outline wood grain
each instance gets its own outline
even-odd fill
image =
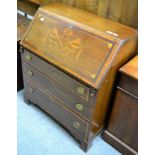
[[[134,29],[112,21],[83,10],[72,7],[71,6],[58,3],[55,3],[39,8],[24,37],[21,42],[21,45],[23,49],[23,61],[22,59],[24,77],[40,88],[36,88],[37,93],[34,99],[27,95],[26,100],[29,100],[42,107],[46,102],[46,107],[45,111],[55,118],[60,118],[56,114],[52,112],[51,106],[57,110],[58,106],[47,103],[47,96],[39,98],[40,93],[39,93],[38,89],[43,90],[50,96],[56,98],[59,102],[63,104],[68,111],[68,113],[74,113],[81,119],[80,123],[85,121],[88,126],[84,136],[82,132],[82,137],[77,137],[73,129],[69,131],[81,142],[81,147],[85,152],[90,147],[93,140],[96,136],[103,128],[105,124],[104,120],[109,106],[109,102],[115,79],[118,69],[132,57],[136,54],[137,42],[137,31]],[[87,110],[83,113],[75,112],[74,105],[77,102],[82,103]],[[67,128],[70,129],[69,124],[63,124],[68,119],[73,119],[69,114],[65,113],[61,120],[57,120]],[[33,71],[33,76],[29,77],[25,74],[29,73],[29,67],[30,69],[30,76]],[[64,112],[64,107],[59,108],[60,111]],[[57,71],[52,76],[53,68]],[[85,129],[85,124],[81,124],[84,131]],[[30,84],[25,82],[25,88]],[[26,66],[25,62],[30,64]],[[76,123],[76,127],[78,128],[78,123]],[[29,92],[33,92],[31,88]]]
[[[19,14],[17,14],[17,41],[20,41],[24,35],[31,21],[32,20],[30,20],[27,18],[26,18],[23,16]]]
[[[131,60],[127,63],[127,64],[120,68],[120,72],[121,72],[135,79],[138,79],[138,56],[136,56]]]
[[[121,39],[125,41],[129,40],[130,37],[136,38],[137,32],[136,30],[126,26],[111,21],[100,17],[82,10],[71,7],[57,3],[53,3],[55,4],[48,5],[41,8],[38,11],[35,18],[39,20],[33,20],[24,38],[21,43],[26,47],[42,57],[51,63],[61,67],[61,68],[67,72],[72,72],[72,75],[80,79],[89,85],[95,87],[93,88],[98,88],[103,79],[102,75],[105,71],[104,65],[109,65],[105,63],[111,63],[107,59],[109,55],[113,55],[121,43],[120,40]],[[119,36],[108,34],[109,31],[114,32]],[[72,20],[69,24],[66,19]],[[45,19],[45,25],[44,21],[40,21]],[[51,51],[50,53],[47,51]],[[96,51],[96,53],[93,52]],[[87,57],[87,59],[84,58]],[[96,57],[96,59],[93,58]]]
[[[17,9],[20,11],[24,12],[26,14],[30,14],[28,15],[34,16],[39,6],[38,4],[30,2],[31,1],[22,0],[18,0],[17,3]]]
[[[109,143],[123,154],[128,155],[137,155],[138,153],[138,80],[139,79],[135,78],[135,73],[137,76],[137,69],[132,71],[130,68],[134,67],[137,68],[137,64],[138,56],[137,56],[132,59],[126,64],[119,70],[118,79],[113,98],[111,98],[111,106],[110,106],[108,115],[110,116],[105,130],[103,133],[103,139]],[[125,70],[122,71],[122,68],[124,68],[125,66]]]
[[[87,131],[89,125],[86,121],[82,119],[77,115],[69,110],[57,100],[52,96],[45,92],[43,88],[40,89],[40,88],[33,83],[27,79],[24,79],[25,92],[24,92],[26,97],[32,102],[35,104],[36,104],[49,114],[53,116],[54,120],[55,119],[62,124],[71,132],[78,136],[80,138],[85,139]],[[74,123],[77,122],[80,124],[79,128],[74,127]],[[31,92],[30,94],[30,89],[33,89],[33,93]]]
[[[27,0],[34,3],[40,5],[40,0]]]
[[[133,27],[137,29],[138,27],[138,0],[96,0],[29,0],[29,1],[41,6],[46,5],[50,3],[60,2],[61,3],[88,11],[95,14],[108,18],[126,25]],[[31,14],[32,15],[34,15],[35,11],[35,9],[34,4],[29,4],[28,1],[24,0],[18,0],[18,9],[22,9],[22,10]]]
[[[59,2],[72,6],[88,11],[95,14],[100,15],[104,17],[108,18],[126,25],[136,28],[138,28],[138,0],[100,0],[42,0],[41,3],[41,5],[43,5],[55,2]]]

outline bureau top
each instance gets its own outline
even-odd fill
[[[86,11],[82,10],[69,6],[59,3],[53,3],[55,4],[51,4],[41,7],[41,9],[46,10],[46,11],[54,14],[59,15],[64,17],[82,24],[87,25],[95,29],[106,33],[110,31],[111,32],[118,34],[118,38],[125,39],[132,36],[132,38],[135,34],[135,32],[136,30],[132,28],[121,24],[108,19],[102,17]]]
[[[121,72],[137,80],[138,80],[138,55],[136,56],[132,59],[126,64],[122,67],[120,68],[120,72]]]
[[[114,59],[118,52],[120,47],[129,40],[137,37],[137,31],[132,28],[111,21],[87,12],[71,7],[62,4],[56,3],[57,4],[52,4],[39,8],[22,41],[21,40],[21,45],[30,51],[39,56],[48,62],[52,64],[66,72],[72,75],[76,78],[91,86],[96,89],[98,89],[106,74],[106,72],[109,68],[111,63]]]

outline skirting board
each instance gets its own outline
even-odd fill
[[[106,130],[104,132],[103,130],[102,138],[111,145],[119,151],[124,155],[138,155],[138,153],[130,147],[116,137]]]

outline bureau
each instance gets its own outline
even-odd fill
[[[113,100],[113,104],[112,111],[110,117],[109,122],[106,129],[103,134],[103,139],[107,141],[108,142],[125,155],[137,155],[138,149],[138,67],[137,69],[138,61],[138,56],[137,56],[127,63],[127,64],[120,68],[120,77],[117,86],[114,99]]]
[[[136,54],[137,42],[137,31],[131,28],[111,21],[90,13],[58,3],[55,3],[39,8],[24,37],[21,42],[22,64],[23,69],[25,102],[29,103],[29,101],[40,107],[45,111],[53,118],[65,127],[76,139],[80,141],[81,147],[84,151],[87,151],[96,135],[104,128],[104,121],[107,110],[115,76],[117,69],[131,57]]]

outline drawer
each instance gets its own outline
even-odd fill
[[[50,94],[52,93],[57,99],[58,100],[66,106],[76,113],[80,114],[83,118],[84,117],[89,120],[90,116],[91,109],[91,105],[87,102],[83,102],[85,101],[79,99],[73,95],[70,94],[67,90],[62,87],[57,83],[48,78],[44,75],[38,71],[37,70],[26,63],[23,62],[23,69],[24,77],[26,77],[37,84],[38,85],[45,90]]]
[[[85,121],[72,112],[67,108],[57,101],[57,99],[53,96],[49,96],[45,91],[38,87],[34,84],[32,84],[29,80],[25,79],[24,80],[25,90],[24,94],[28,100],[29,100],[33,103],[36,104],[44,110],[61,124],[67,128],[71,133],[75,134],[80,138],[85,139],[86,135],[88,130],[89,124]]]
[[[120,81],[118,85],[118,87],[119,87],[132,94],[137,97],[138,97],[138,81],[131,78],[125,75],[121,75]]]
[[[77,81],[69,76],[65,73],[61,71],[52,65],[51,65],[44,61],[40,58],[31,53],[26,50],[24,50],[24,53],[22,55],[22,59],[31,65],[36,68],[41,72],[45,74],[45,75],[59,83],[67,89],[78,96],[79,97],[87,101],[89,101],[89,98],[90,88]]]

